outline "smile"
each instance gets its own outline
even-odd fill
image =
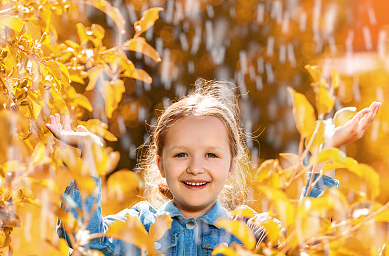
[[[205,188],[210,183],[208,182],[191,182],[183,181],[182,183],[187,189],[194,190],[201,190]]]
[[[184,184],[192,186],[202,186],[208,183],[206,182],[195,183],[193,182],[184,182]]]

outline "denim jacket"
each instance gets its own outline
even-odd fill
[[[127,208],[116,214],[103,217],[100,204],[101,200],[101,179],[94,180],[99,190],[96,197],[87,197],[84,203],[89,211],[94,203],[97,203],[98,207],[93,214],[87,228],[92,233],[103,233],[107,232],[109,225],[115,221],[125,221],[127,213],[138,217],[148,233],[151,224],[155,222],[155,217],[167,212],[173,220],[170,229],[165,233],[161,239],[154,243],[154,247],[163,254],[171,256],[178,255],[200,256],[201,255],[211,255],[214,248],[221,243],[226,243],[229,245],[234,242],[241,243],[237,238],[223,229],[217,228],[214,224],[218,219],[223,217],[228,218],[228,211],[217,202],[209,211],[202,216],[196,219],[186,219],[175,206],[172,201],[168,201],[156,211],[149,203],[145,201],[138,203],[131,208]],[[91,249],[96,249],[109,256],[126,255],[141,255],[140,249],[135,246],[117,239],[112,239],[108,237],[94,238],[85,246]],[[338,182],[326,176],[324,176],[312,190],[310,196],[316,197],[327,187],[339,186]],[[73,201],[74,201],[80,209],[82,204],[80,193],[75,182],[71,181],[64,194],[65,199],[70,196]],[[59,220],[57,223],[57,232],[60,237],[66,239],[69,245],[71,245],[70,241]],[[77,219],[77,211],[75,207],[71,208],[65,207],[66,211],[71,211]],[[305,187],[303,193],[307,193]]]

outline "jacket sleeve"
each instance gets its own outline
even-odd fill
[[[126,215],[128,214],[137,216],[140,214],[134,209],[126,209],[114,215],[110,215],[109,217],[105,218],[102,216],[101,201],[102,182],[100,178],[94,178],[96,185],[95,193],[93,195],[89,196],[83,200],[76,184],[74,180],[69,184],[64,193],[61,205],[67,212],[71,212],[81,224],[84,219],[78,217],[78,212],[82,211],[86,216],[90,214],[93,206],[96,205],[94,209],[95,209],[86,228],[90,233],[90,234],[101,233],[105,234],[109,227],[109,225],[115,221],[126,221]],[[109,238],[104,235],[101,237],[93,239],[84,245],[85,248],[97,250],[101,251],[105,255],[113,256],[122,255],[140,255],[140,250],[133,245],[124,242],[120,240]],[[59,237],[67,240],[69,246],[72,247],[68,234],[65,230],[59,218],[57,221],[57,233]]]
[[[339,181],[324,175],[320,179],[311,190],[309,197],[318,197],[326,188],[339,187]],[[310,173],[308,173],[308,177],[307,184],[303,189],[301,197],[302,197],[306,196],[308,188],[308,185],[310,181],[312,174]],[[319,173],[314,174],[314,178],[313,183],[319,177]]]

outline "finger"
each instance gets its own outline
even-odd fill
[[[76,129],[77,132],[89,132],[87,129],[87,128],[82,125],[78,125]]]
[[[60,133],[59,131],[54,125],[50,124],[46,124],[46,127],[51,131],[54,136],[54,137],[58,138],[60,137]]]
[[[371,111],[367,114],[360,120],[358,129],[360,132],[364,132],[370,125],[374,119],[375,116],[374,111]]]
[[[61,123],[60,116],[57,112],[55,115],[55,120],[57,128],[58,129],[62,129],[62,124]]]
[[[64,115],[63,120],[63,126],[64,130],[69,131],[71,131],[70,120],[70,119],[69,115]]]
[[[52,115],[50,115],[50,124],[54,126],[56,125],[55,117]]]
[[[361,119],[370,111],[369,108],[366,108],[360,111],[353,117],[351,121],[354,124],[352,125],[356,125],[360,124]]]

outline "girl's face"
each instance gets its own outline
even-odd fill
[[[166,178],[167,184],[173,195],[173,201],[175,205],[186,218],[196,218],[205,214],[215,203],[227,180],[230,176],[233,168],[233,163],[237,161],[232,158],[227,131],[226,127],[219,118],[211,116],[188,116],[174,122],[172,126],[168,128],[161,156],[157,156],[157,163],[163,177]]]

